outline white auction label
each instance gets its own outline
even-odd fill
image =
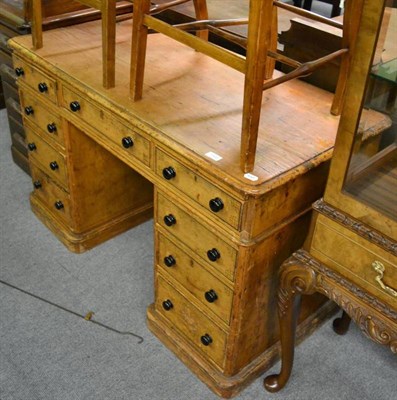
[[[245,178],[250,180],[253,181],[257,181],[259,178],[256,176],[250,173],[248,173],[244,174],[244,176]]]
[[[222,159],[222,157],[217,154],[213,152],[207,152],[205,155],[215,161],[218,161]]]

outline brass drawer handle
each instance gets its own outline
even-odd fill
[[[380,262],[375,260],[372,264],[373,269],[379,274],[375,277],[375,281],[380,285],[382,289],[394,297],[397,297],[397,291],[387,286],[382,282],[385,269],[384,265]]]

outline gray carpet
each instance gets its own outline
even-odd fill
[[[153,221],[146,223],[82,255],[72,254],[39,222],[30,210],[28,196],[32,187],[30,178],[11,161],[10,140],[5,110],[0,112],[1,234],[1,259],[0,280],[13,286],[0,283],[0,400],[111,400],[115,399],[150,400],[218,399],[185,366],[148,331],[145,324],[145,309],[153,301],[153,250],[152,245]],[[273,395],[264,392],[260,378],[235,398],[241,400],[266,399],[301,400],[319,399],[326,400],[389,400],[397,398],[397,359],[388,350],[369,341],[354,326],[345,337],[337,337],[328,323],[297,348],[293,375],[288,385],[281,393]],[[106,326],[86,321],[77,315],[85,315],[89,310],[94,312],[94,320]],[[271,371],[280,369],[278,364]]]

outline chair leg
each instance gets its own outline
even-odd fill
[[[243,172],[251,172],[254,168],[255,156],[260,115],[262,102],[263,86],[268,49],[271,48],[270,42],[273,16],[273,0],[250,0],[249,22],[246,64],[246,69],[244,93],[243,116],[241,138],[240,166]]]
[[[343,105],[349,69],[350,69],[351,55],[353,52],[353,48],[358,31],[361,15],[356,10],[362,10],[362,4],[363,0],[350,0],[345,2],[344,21],[343,27],[342,48],[349,48],[349,52],[342,56],[339,75],[334,97],[331,107],[331,113],[334,115],[340,115]]]
[[[270,36],[269,50],[274,51],[272,52],[277,53],[278,33],[278,7],[273,7],[272,24]],[[264,80],[271,79],[273,76],[276,62],[274,58],[268,57],[267,56],[266,60],[265,73]]]
[[[32,0],[31,3],[32,11],[31,9],[32,21],[32,29],[31,27],[32,36],[33,48],[38,49],[43,47],[42,28],[42,4],[41,0]]]
[[[102,44],[103,56],[102,54],[103,62],[103,86],[106,88],[111,88],[115,86],[115,58],[116,36],[116,0],[105,0],[102,10]]]
[[[199,20],[206,20],[208,19],[208,15],[207,2],[206,0],[193,0],[195,11],[196,19]],[[205,40],[208,40],[208,30],[199,30],[201,31],[197,31],[196,35],[201,38]]]
[[[264,380],[264,386],[267,391],[272,392],[276,392],[282,389],[288,381],[292,370],[294,355],[296,324],[301,295],[314,293],[315,287],[316,273],[310,268],[291,257],[291,258],[284,263],[281,270],[279,291],[278,294],[278,308],[280,323],[281,361],[281,370],[279,374],[271,375],[267,376]]]
[[[130,92],[132,100],[135,101],[142,99],[145,61],[147,42],[148,28],[143,24],[144,15],[149,13],[150,7],[150,0],[135,0],[134,4],[132,38],[131,59],[130,76]]]
[[[343,310],[342,316],[333,320],[333,328],[334,332],[340,335],[342,335],[346,334],[349,328],[351,321],[351,319],[349,315],[344,311]]]

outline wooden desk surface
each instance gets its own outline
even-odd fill
[[[330,158],[339,118],[329,114],[332,94],[297,80],[276,87],[264,93],[262,114],[258,138],[256,165],[252,174],[258,178],[255,182],[245,177],[239,167],[240,138],[244,76],[230,68],[159,34],[149,36],[143,100],[133,103],[129,97],[129,70],[131,21],[124,21],[117,25],[116,87],[109,90],[103,89],[101,78],[101,44],[100,25],[96,22],[45,32],[45,46],[36,52],[36,64],[44,63],[47,69],[86,90],[87,95],[94,98],[115,113],[136,124],[175,152],[186,155],[192,159],[195,165],[238,190],[262,194]],[[31,52],[31,36],[24,36],[12,40],[11,45],[19,48],[20,53]],[[367,113],[368,122],[366,126],[373,125],[378,117],[374,113]],[[213,161],[205,155],[209,152],[214,152],[223,158],[219,161]]]

